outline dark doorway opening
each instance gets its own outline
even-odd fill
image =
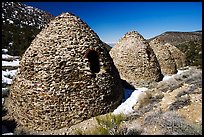
[[[88,59],[90,67],[91,72],[94,73],[98,73],[100,70],[99,57],[98,52],[97,52],[93,50],[89,50],[86,56]]]

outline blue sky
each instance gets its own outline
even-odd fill
[[[202,30],[202,2],[23,2],[27,5],[36,7],[45,11],[49,12],[55,16],[59,15],[63,12],[71,12],[73,13],[87,23],[98,35],[102,41],[107,42],[116,42],[127,32],[134,30],[139,32],[143,37],[147,39],[168,31],[193,31]]]

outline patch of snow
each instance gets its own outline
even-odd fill
[[[3,54],[4,53],[8,53],[8,49],[2,49]]]
[[[12,79],[5,77],[2,73],[2,83],[11,84],[12,83]]]
[[[176,75],[180,74],[186,71],[189,71],[187,70],[177,70],[177,73],[172,75],[164,75],[163,79],[161,80],[164,81],[168,80],[172,78]]]
[[[19,59],[14,60],[16,61],[2,61],[2,66],[19,66],[20,61],[19,60]]]
[[[15,134],[10,132],[8,133],[4,133],[1,135],[13,135]]]
[[[12,77],[16,75],[17,70],[8,70],[8,69],[5,71],[2,70],[2,75],[7,76],[11,76]]]
[[[178,70],[177,74],[180,74],[186,71],[189,71],[187,70]]]
[[[127,115],[128,114],[132,113],[134,110],[132,108],[137,102],[139,100],[139,96],[147,90],[148,88],[143,87],[141,88],[137,88],[137,89],[133,91],[129,89],[124,89],[124,93],[125,97],[123,98],[127,99],[113,111],[113,114],[116,114],[114,115],[122,113]],[[177,70],[179,71],[175,74],[171,75],[165,75],[162,81],[165,81],[169,79],[174,77],[175,76],[180,74],[186,71],[188,71],[188,69],[184,69],[186,70]],[[132,91],[132,95],[131,93]]]
[[[122,113],[125,114],[129,114],[133,112],[134,110],[132,108],[136,103],[138,101],[139,95],[143,93],[143,92],[147,90],[147,88],[144,87],[138,88],[132,92],[131,96],[124,102],[113,111],[113,114],[116,114],[114,115]]]
[[[9,43],[10,46],[14,45],[13,44],[13,41]]]
[[[2,106],[4,102],[4,98],[2,98]]]
[[[200,52],[197,54],[201,55],[202,53],[202,51],[198,51]]]
[[[19,57],[17,56],[13,56],[6,54],[2,54],[2,60],[5,59],[11,59],[9,58],[15,59]]]
[[[31,10],[35,9],[31,6],[26,6],[25,9]]]
[[[11,20],[9,20],[9,24],[13,24],[14,22]]]
[[[164,81],[168,80],[173,77],[173,75],[164,75],[163,79],[161,80]]]

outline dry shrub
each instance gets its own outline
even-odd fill
[[[195,124],[187,122],[184,118],[180,117],[176,112],[172,111],[168,111],[164,113],[163,114],[161,110],[160,111],[154,112],[146,116],[144,120],[144,124],[149,125],[158,125],[159,127],[160,133],[163,135],[201,135],[202,133],[202,125],[199,126]]]

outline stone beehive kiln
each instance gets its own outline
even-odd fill
[[[14,80],[9,97],[6,101],[8,112],[20,126],[27,130],[44,131],[58,129],[64,127],[68,127],[81,121],[100,114],[108,113],[117,107],[121,102],[123,93],[119,74],[107,50],[95,32],[85,23],[79,18],[69,13],[63,13],[50,22],[36,37],[24,54],[21,61],[20,67]]]
[[[155,39],[149,42],[149,43],[154,52],[155,53],[158,60],[161,68],[162,74],[173,74],[177,73],[177,70],[176,63],[168,47],[169,46],[163,46],[165,45],[161,44],[159,40]]]
[[[177,69],[180,68],[185,67],[187,64],[186,55],[180,50],[176,47],[170,44],[171,43],[167,43],[163,45],[166,46],[167,46],[170,51],[173,58],[176,64]]]
[[[118,43],[110,50],[110,54],[113,59],[114,63],[118,69],[121,78],[125,80],[129,83],[135,87],[140,86],[147,86],[152,82],[156,82],[162,80],[163,76],[161,73],[161,70],[158,62],[156,56],[151,48],[144,38],[137,32],[136,31],[132,31],[125,34],[125,36],[120,39]]]

